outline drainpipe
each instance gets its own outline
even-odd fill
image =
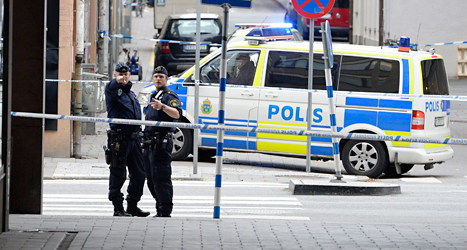
[[[76,45],[75,68],[75,80],[82,80],[82,65],[84,57],[84,11],[85,5],[84,0],[76,0]],[[81,158],[81,121],[73,121],[73,157],[77,159]],[[81,116],[82,112],[82,86],[81,82],[74,82],[72,96],[73,94],[73,115]]]
[[[379,20],[379,46],[383,46],[384,44],[384,0],[380,0],[379,3],[380,7]]]

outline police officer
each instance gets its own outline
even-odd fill
[[[141,130],[140,125],[130,125],[114,124],[110,123],[110,129],[108,132],[108,146],[109,150],[105,153],[110,155],[107,161],[110,165],[109,190],[108,197],[114,207],[114,216],[131,216],[146,217],[151,213],[140,210],[137,205],[143,193],[144,182],[146,177],[143,164],[142,151],[139,134]],[[131,90],[132,84],[129,80],[131,74],[127,65],[123,62],[119,62],[116,67],[114,75],[115,78],[106,85],[105,93],[108,118],[132,119],[141,120],[141,109],[135,94]],[[125,211],[123,205],[124,196],[121,189],[126,179],[127,172],[125,167],[128,167],[130,181],[127,190],[127,210]]]
[[[151,192],[156,200],[156,207],[157,213],[154,217],[170,217],[173,206],[172,200],[173,196],[173,188],[171,180],[171,155],[173,146],[172,135],[176,128],[152,126],[146,126],[144,131],[145,137],[144,159],[145,167],[148,177],[148,188],[150,185],[150,179],[153,183],[153,189]],[[149,104],[146,110],[146,120],[159,121],[176,122],[181,116],[182,112],[181,103],[177,94],[167,87],[168,73],[164,66],[159,66],[154,69],[152,80],[157,90],[151,95]]]

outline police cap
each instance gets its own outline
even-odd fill
[[[115,70],[117,72],[124,73],[129,72],[129,68],[127,64],[123,62],[118,62],[120,63],[117,63]]]
[[[165,67],[161,66],[159,66],[155,68],[153,74],[159,73],[164,74],[168,76],[168,72]]]

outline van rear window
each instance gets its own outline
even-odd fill
[[[444,62],[442,59],[434,59],[432,60],[426,60],[421,62],[422,73],[423,83],[423,90],[424,94],[429,95],[449,95],[448,81],[445,69]]]

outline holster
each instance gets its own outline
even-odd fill
[[[155,149],[156,147],[159,149],[165,150],[172,134],[170,133],[166,133],[165,135],[161,135],[158,131],[154,133],[150,133],[152,134],[145,133],[143,141],[143,146],[144,148]]]
[[[107,164],[111,164],[111,166],[116,168],[120,166],[118,163],[119,158],[120,142],[123,138],[123,135],[120,129],[117,129],[117,131],[108,130],[107,132],[108,138],[108,147],[106,150],[104,147],[104,149],[106,153],[106,162]]]

